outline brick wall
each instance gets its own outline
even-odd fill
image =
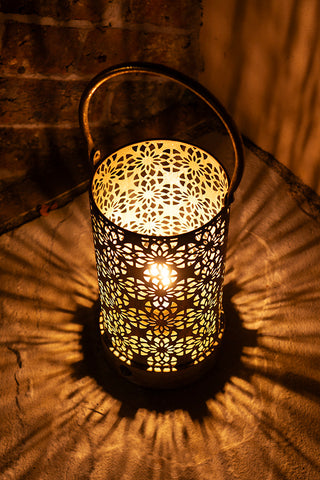
[[[25,211],[35,207],[35,203],[44,202],[86,181],[88,176],[85,146],[78,127],[78,107],[80,96],[88,80],[103,69],[117,63],[141,60],[161,63],[196,77],[201,68],[198,41],[201,18],[201,1],[185,0],[178,2],[167,0],[144,1],[140,0],[73,0],[57,1],[35,0],[26,2],[22,0],[2,0],[0,18],[0,60],[2,75],[0,82],[0,138],[1,148],[0,181],[2,196],[7,202],[11,198]],[[103,103],[103,108],[96,103],[96,115],[92,120],[96,122],[103,109],[103,119],[110,118],[117,124],[120,114],[126,113],[121,106],[129,95],[122,85],[114,84]],[[143,89],[143,94],[148,93],[148,88]],[[139,97],[139,88],[134,94]]]

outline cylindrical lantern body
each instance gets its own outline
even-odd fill
[[[113,359],[120,372],[134,382],[155,386],[168,387],[187,382],[211,364],[221,340],[224,328],[222,301],[222,290],[229,211],[223,204],[229,187],[227,174],[219,162],[206,152],[192,145],[170,140],[154,140],[127,146],[119,150],[98,164],[93,177],[90,197],[101,306],[100,325],[102,340],[109,357]]]
[[[94,166],[90,194],[91,209],[101,307],[99,321],[101,337],[107,356],[122,375],[134,382],[153,387],[173,387],[187,383],[211,367],[222,339],[224,327],[222,292],[230,204],[241,178],[243,166],[243,150],[241,138],[231,118],[216,98],[195,81],[167,67],[145,63],[133,63],[112,67],[102,72],[94,78],[83,93],[80,104],[80,124],[87,141],[89,157]],[[104,158],[94,144],[89,125],[89,106],[92,96],[100,86],[114,77],[133,74],[160,76],[182,85],[210,108],[224,126],[232,145],[234,156],[234,169],[230,181],[222,164],[209,153],[194,145],[171,139],[148,140],[123,147]]]

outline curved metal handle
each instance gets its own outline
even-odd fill
[[[136,73],[142,73],[160,76],[168,78],[184,87],[193,93],[210,107],[213,112],[217,115],[226,129],[231,141],[234,153],[235,165],[226,200],[227,205],[232,203],[234,193],[240,182],[243,170],[243,145],[241,137],[233,120],[217,99],[205,88],[197,82],[173,69],[158,64],[139,62],[133,62],[126,64],[122,64],[106,69],[92,79],[83,93],[80,101],[79,110],[79,119],[81,128],[87,141],[89,157],[95,165],[100,158],[100,152],[94,148],[94,142],[90,131],[88,118],[90,101],[97,89],[104,83],[114,77],[121,75]]]

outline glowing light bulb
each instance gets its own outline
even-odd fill
[[[164,263],[155,263],[149,266],[144,272],[144,276],[147,281],[152,283],[153,285],[162,290],[168,288],[177,278],[177,273],[172,267],[167,265]]]

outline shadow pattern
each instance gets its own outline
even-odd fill
[[[86,194],[68,205],[0,237],[1,313],[0,366],[1,370],[0,471],[3,479],[41,479],[45,478],[186,480],[229,479],[320,479],[319,446],[320,363],[319,296],[320,232],[319,222],[301,210],[289,193],[291,188],[279,175],[252,153],[248,152],[244,177],[231,212],[224,298],[227,327],[220,355],[214,368],[209,374],[190,386],[170,391],[151,390],[138,387],[117,376],[105,361],[97,332],[97,281],[88,200]]]

